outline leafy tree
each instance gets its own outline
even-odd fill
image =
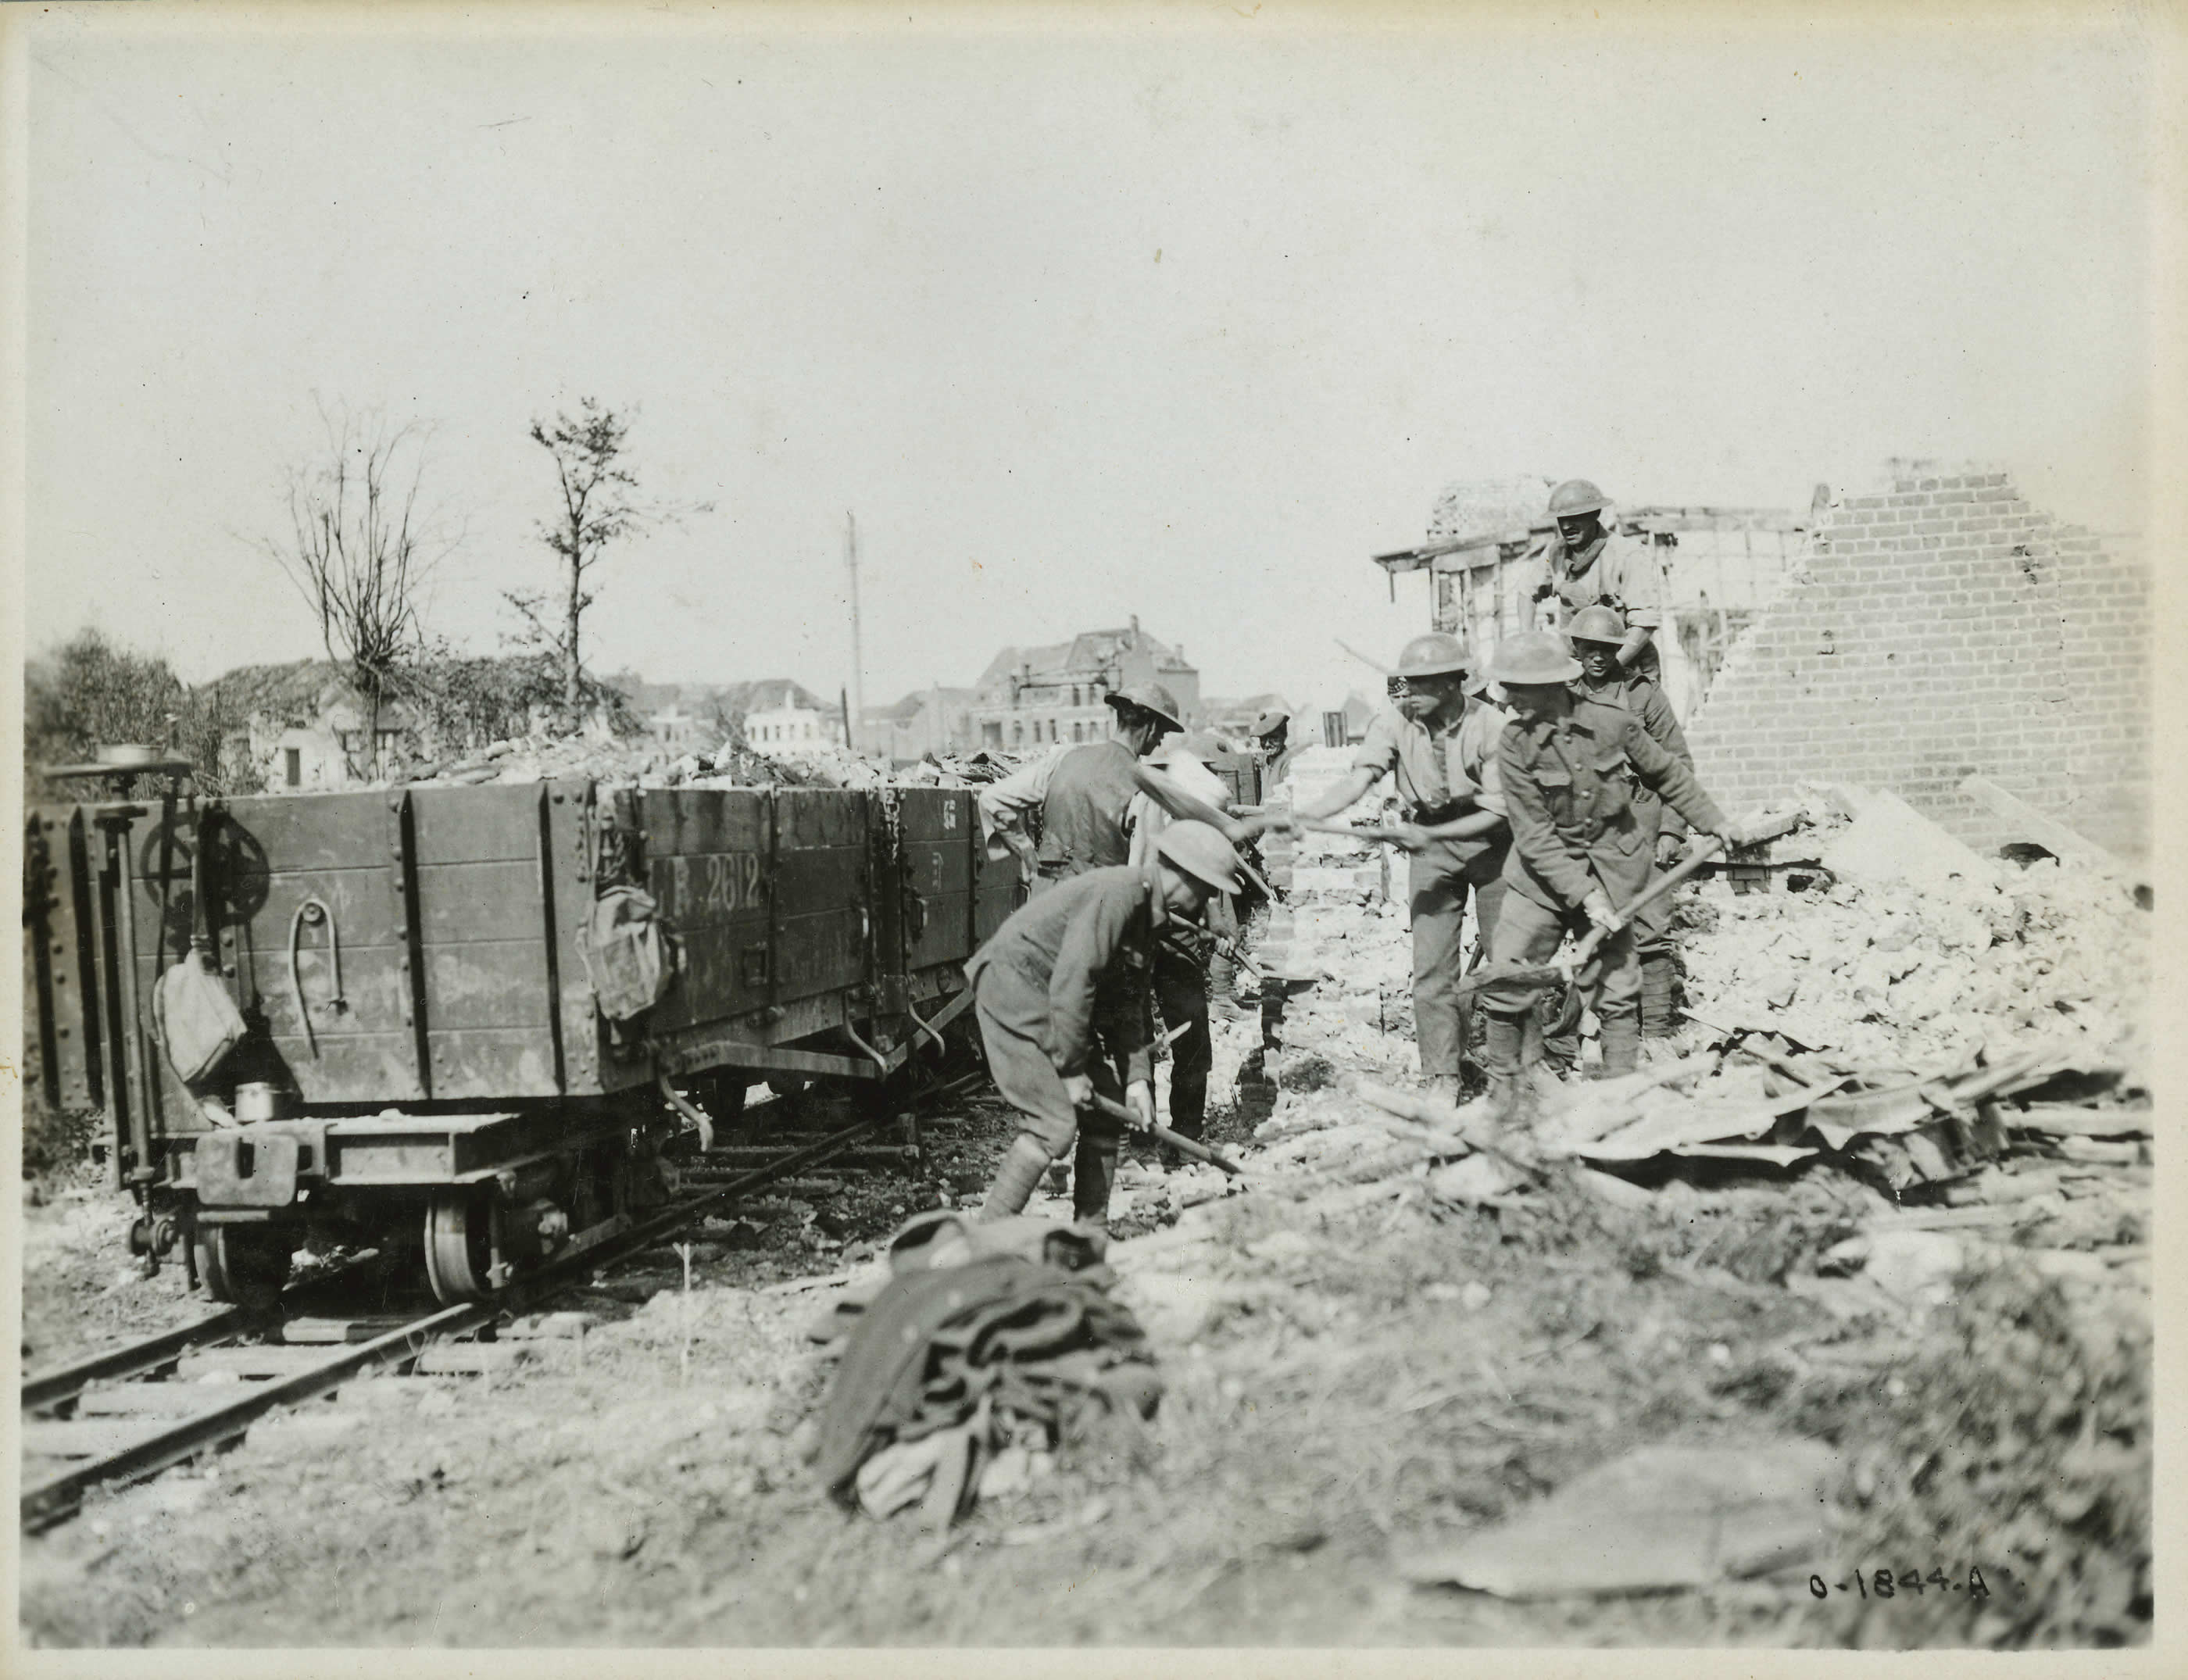
[[[708,503],[684,506],[643,499],[625,456],[632,414],[619,413],[588,397],[550,422],[534,420],[528,435],[554,458],[561,505],[554,516],[538,524],[539,535],[557,558],[562,585],[554,601],[535,592],[510,592],[506,597],[530,623],[539,644],[559,659],[564,706],[573,714],[604,698],[606,690],[587,681],[580,655],[581,617],[595,599],[586,579],[601,565],[611,544],[681,522],[685,514],[711,511]]]

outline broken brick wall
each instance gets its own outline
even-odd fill
[[[1688,731],[1704,784],[1734,813],[1789,795],[1798,781],[1842,781],[1892,790],[1979,850],[2016,839],[1988,809],[1957,790],[1963,777],[1979,774],[2101,843],[2137,859],[2147,855],[2151,640],[2149,580],[2140,561],[2111,554],[2099,538],[2029,507],[2005,472],[1894,464],[1886,490],[1835,499],[1818,526],[1804,567],[1734,649]]]

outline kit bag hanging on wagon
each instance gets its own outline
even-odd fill
[[[605,888],[595,899],[580,950],[601,1014],[612,1023],[623,1023],[638,1018],[658,1003],[674,983],[680,963],[676,944],[651,896],[633,885],[617,885]]]
[[[153,989],[151,1004],[154,1030],[178,1076],[191,1087],[210,1074],[246,1033],[245,1022],[223,981],[206,967],[200,953],[194,950],[161,975]]]

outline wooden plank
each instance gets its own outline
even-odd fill
[[[533,1350],[521,1343],[443,1342],[431,1344],[421,1353],[414,1369],[420,1375],[495,1374],[512,1369],[532,1358]]]
[[[559,1094],[555,1068],[553,1038],[544,1019],[529,1026],[471,1028],[460,1031],[431,1031],[428,1035],[432,1083],[437,1100],[499,1100],[505,1097],[550,1097]]]
[[[537,927],[528,939],[428,945],[423,954],[429,1038],[437,1039],[448,1032],[482,1029],[525,1029],[548,1034],[546,950]]]
[[[291,919],[307,899],[318,898],[332,916],[346,956],[352,949],[403,943],[402,904],[391,889],[393,860],[387,854],[383,812],[367,810],[359,814],[382,826],[379,856],[370,864],[308,871],[285,870],[257,875],[243,882],[221,882],[213,907],[224,948],[237,943],[285,961]],[[324,945],[326,925],[304,927],[300,943],[306,950]]]
[[[645,850],[648,861],[675,856],[764,851],[766,841],[766,815],[764,796],[757,791],[695,789],[643,790],[640,801],[640,821],[646,836]]]
[[[681,931],[755,918],[764,927],[768,913],[768,885],[764,851],[755,848],[740,852],[672,854],[666,856],[648,854],[646,887],[663,910]]]
[[[670,1031],[686,1024],[738,1016],[764,1006],[768,998],[764,970],[753,965],[765,956],[767,930],[764,918],[748,918],[730,927],[702,927],[684,933],[685,971],[651,1017],[652,1030]]]
[[[337,1318],[306,1316],[285,1320],[281,1327],[282,1342],[292,1345],[318,1345],[352,1344],[369,1340],[408,1321],[409,1315],[384,1314]]]
[[[790,852],[820,848],[864,847],[866,835],[866,795],[850,791],[788,789],[776,793],[780,847],[786,858]]]
[[[532,862],[536,859],[538,783],[465,787],[421,787],[410,790],[415,846],[420,865],[498,861]]]
[[[386,860],[381,819],[386,795],[381,792],[258,797],[230,800],[226,810],[226,825],[241,832],[223,836],[223,854],[242,860],[244,878],[256,872],[250,860],[262,858],[262,869],[274,871],[313,871],[347,867],[384,867]]]
[[[21,1426],[22,1452],[27,1457],[71,1459],[103,1458],[154,1435],[167,1426],[164,1420],[149,1421],[140,1418],[57,1421],[35,1418],[23,1420]],[[211,1400],[201,1397],[199,1409],[210,1409]]]
[[[500,940],[540,940],[544,933],[537,857],[522,860],[450,864],[423,863],[418,870],[421,934],[427,944]]]
[[[1960,791],[1983,803],[2022,837],[2036,843],[2059,857],[2088,862],[2123,871],[2137,887],[2147,888],[2151,884],[2148,873],[2057,820],[2047,815],[1982,775],[1971,775],[1959,784]]]
[[[145,1382],[116,1384],[108,1388],[87,1390],[76,1399],[76,1412],[79,1417],[138,1418],[172,1418],[206,1410],[226,1396],[228,1390],[219,1385],[178,1382]]]
[[[335,995],[333,963],[324,944],[300,947],[292,986],[285,946],[278,951],[256,950],[240,962],[242,1000],[257,999],[263,1008],[269,1030],[288,1054],[285,1040],[309,1056],[297,1001],[297,986],[312,1013],[312,1030],[323,1046],[330,1040],[409,1032],[403,1007],[409,981],[403,964],[407,953],[399,944],[353,947],[345,941],[341,950],[341,995],[347,1007],[335,1011],[327,1006]]]
[[[319,1038],[316,1057],[300,1037],[274,1040],[274,1045],[305,1102],[395,1102],[423,1100],[414,1067],[414,1040],[408,1030]],[[169,1128],[178,1133],[206,1129],[201,1125],[179,1124]],[[173,1119],[187,1122],[189,1115],[175,1114]]]
[[[973,809],[973,796],[967,789],[909,788],[899,791],[899,829],[905,841],[962,842],[968,834],[978,833]]]
[[[330,1357],[324,1347],[265,1346],[204,1348],[185,1354],[177,1365],[177,1376],[180,1381],[193,1382],[209,1375],[230,1375],[248,1380],[291,1376],[314,1367]],[[209,1405],[233,1397],[231,1394],[208,1395]]]
[[[2009,1128],[2033,1130],[2052,1136],[2106,1138],[2152,1136],[2154,1118],[2149,1109],[2101,1109],[2061,1104],[2030,1104],[2024,1111],[2002,1107],[1999,1116]]]
[[[770,888],[776,899],[776,915],[785,922],[801,914],[828,911],[860,903],[869,863],[864,845],[854,848],[810,848],[784,854],[777,863]]]
[[[863,979],[865,967],[861,919],[855,908],[826,913],[784,918],[776,939],[775,997],[786,1001],[854,984]]]
[[[972,954],[967,947],[968,908],[972,902],[970,896],[961,891],[924,897],[925,922],[922,929],[911,942],[910,966],[916,969],[946,962],[961,961]]]

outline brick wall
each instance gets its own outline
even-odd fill
[[[2136,858],[2146,855],[2149,800],[2150,589],[2142,565],[2110,554],[2097,538],[2028,506],[2005,472],[1896,463],[1880,493],[1841,496],[1818,527],[1802,572],[1734,650],[1688,731],[1704,783],[1734,813],[1790,793],[1799,781],[1841,781],[1892,790],[1981,850],[2011,839],[1988,810],[1956,792],[1962,777],[1978,773],[2094,839]]]

